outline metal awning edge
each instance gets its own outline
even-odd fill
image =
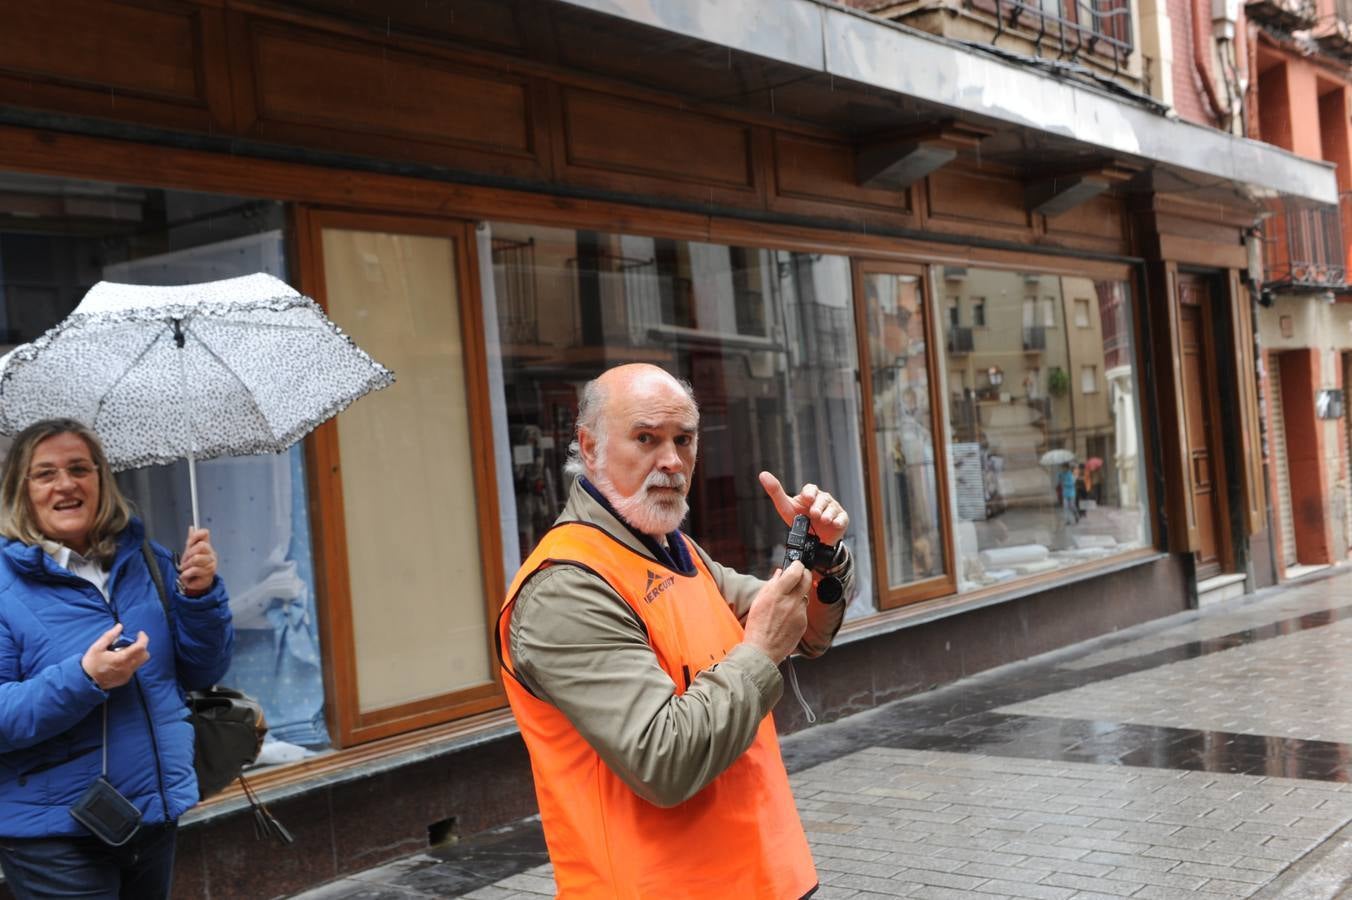
[[[1102,149],[1137,162],[1166,166],[1196,178],[1200,186],[1224,181],[1242,185],[1258,195],[1279,195],[1327,205],[1339,201],[1333,165],[1301,157],[1278,147],[1165,116],[1083,84],[1058,79],[1043,72],[970,50],[938,37],[821,0],[557,0],[562,3],[796,67],[918,99],[964,114],[1035,130]]]

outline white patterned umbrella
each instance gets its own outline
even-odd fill
[[[314,302],[275,277],[262,273],[219,281],[168,287],[98,282],[70,315],[32,343],[20,345],[0,360],[0,433],[12,435],[38,420],[57,417],[76,418],[99,434],[115,470],[189,459],[194,523],[198,522],[195,459],[280,452],[363,395],[394,383],[394,375],[354,344]]]

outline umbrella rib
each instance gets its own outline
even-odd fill
[[[107,400],[165,334],[165,331],[158,331],[152,335],[151,339],[128,365],[124,367],[118,377],[109,387],[98,400],[95,409],[94,419],[91,425],[97,422],[101,416]]]
[[[271,424],[261,408],[252,390],[240,375],[209,345],[198,336],[194,329],[189,328],[184,331],[192,335],[196,343],[204,349],[243,389],[244,394],[257,413],[260,420],[271,434],[272,430]]]
[[[201,321],[209,323],[214,326],[226,328],[249,328],[306,332],[319,331],[318,325],[312,324],[297,325],[281,323],[254,322],[222,317],[217,317],[202,317]]]

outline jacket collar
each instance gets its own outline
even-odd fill
[[[5,538],[0,550],[15,569],[27,577],[38,578],[53,578],[70,577],[70,573],[58,565],[40,543],[30,545],[18,540]],[[128,558],[131,553],[138,552],[145,535],[144,524],[137,518],[133,517],[126,528],[118,535],[117,548],[111,568],[116,568]]]

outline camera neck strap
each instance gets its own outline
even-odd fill
[[[102,704],[102,755],[101,774],[106,779],[108,770],[108,703],[106,699]]]

